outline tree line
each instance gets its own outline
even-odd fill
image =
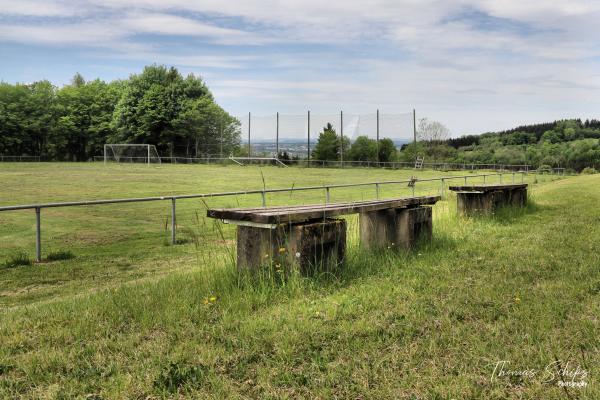
[[[338,135],[331,123],[328,123],[320,134],[316,145],[311,154],[312,158],[318,160],[333,161],[337,161],[341,159],[356,161],[376,161],[387,162],[397,160],[396,147],[391,139],[387,138],[381,139],[378,144],[377,141],[366,136],[358,136],[352,144],[348,137]]]
[[[430,157],[446,159],[461,163],[528,164],[536,167],[546,166],[555,167],[562,167],[580,171],[586,167],[598,167],[600,163],[600,121],[594,119],[582,121],[581,119],[570,119],[532,125],[521,126],[510,130],[498,132],[489,132],[478,136],[472,135],[440,141],[433,147],[433,151],[429,153]]]
[[[48,160],[85,161],[102,154],[104,143],[131,143],[155,145],[161,156],[203,157],[228,154],[245,155],[246,147],[240,145],[240,122],[220,107],[202,79],[194,75],[182,76],[176,68],[152,65],[126,79],[107,82],[98,79],[87,81],[77,73],[69,84],[59,88],[45,80],[27,84],[12,84],[0,82],[0,154],[40,156]],[[417,156],[424,156],[427,162],[500,164],[527,164],[537,167],[545,165],[580,170],[587,166],[600,166],[600,119],[585,120],[575,119],[520,126],[510,130],[450,138],[448,129],[442,123],[421,119],[418,126],[418,144],[405,144],[399,150],[391,139],[385,138],[378,141],[362,135],[351,142],[349,138],[339,136],[331,124],[325,126],[311,155],[313,159],[336,161],[342,159],[358,161],[414,161]]]
[[[126,80],[107,82],[98,79],[87,82],[79,73],[75,75],[69,84],[59,88],[46,81],[23,84],[0,83],[0,154],[41,156],[51,160],[85,161],[102,154],[104,143],[134,143],[155,145],[161,155],[197,157],[220,153],[228,154],[238,150],[240,143],[240,123],[217,104],[212,94],[201,78],[191,74],[185,77],[175,68],[153,65],[145,67],[142,73],[132,75]]]

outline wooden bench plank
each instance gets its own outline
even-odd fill
[[[440,198],[440,196],[423,196],[419,197],[402,198],[383,200],[376,200],[342,203],[290,206],[282,206],[258,208],[216,209],[207,210],[207,216],[212,218],[225,219],[235,221],[245,221],[264,224],[274,224],[305,221],[321,219],[350,214],[394,208],[404,208],[412,206],[427,205],[434,205]]]
[[[496,190],[506,190],[527,188],[528,184],[482,184],[480,185],[463,185],[449,186],[449,190],[453,191],[462,192],[484,192]]]

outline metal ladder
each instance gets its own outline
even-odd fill
[[[419,157],[417,156],[415,163],[415,169],[422,169],[424,160],[424,157]]]

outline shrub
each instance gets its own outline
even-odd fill
[[[26,252],[18,252],[10,257],[3,265],[6,268],[12,268],[20,266],[29,266],[33,264],[32,260],[29,257]]]
[[[552,173],[553,171],[552,167],[548,165],[544,164],[542,165],[540,165],[540,166],[537,170],[538,173]]]
[[[50,252],[46,257],[46,261],[56,261],[73,259],[76,256],[70,251],[66,250],[66,251],[63,250],[61,251]]]
[[[586,167],[580,172],[583,174],[595,174],[599,172],[594,168],[592,167]]]

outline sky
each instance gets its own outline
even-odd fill
[[[600,1],[572,0],[535,1],[521,0],[376,0],[370,1],[340,0],[204,0],[0,0],[0,80],[12,83],[47,79],[59,86],[68,83],[77,71],[88,79],[125,79],[132,73],[139,73],[145,65],[156,63],[175,66],[184,74],[193,73],[203,77],[219,104],[232,114],[274,115],[278,111],[283,114],[328,113],[370,114],[379,109],[382,114],[402,114],[416,109],[417,118],[425,117],[445,124],[454,136],[506,129],[519,125],[565,118],[600,118]]]

